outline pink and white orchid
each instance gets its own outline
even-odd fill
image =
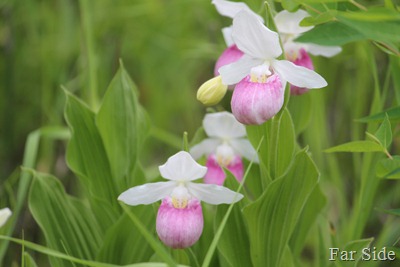
[[[286,57],[290,61],[299,66],[305,67],[312,70],[314,69],[312,61],[309,55],[310,54],[318,56],[319,55],[326,57],[331,57],[341,52],[341,47],[337,46],[322,46],[313,44],[301,43],[293,41],[302,34],[312,29],[314,26],[306,27],[300,26],[300,22],[310,14],[303,10],[299,10],[293,13],[283,10],[274,17],[274,20],[282,42]],[[291,93],[296,95],[305,93],[309,90],[305,87],[299,87],[295,85],[291,85]]]
[[[203,215],[200,200],[213,205],[234,203],[242,199],[242,195],[222,186],[206,184],[194,183],[193,181],[203,177],[207,173],[207,168],[198,164],[191,156],[188,152],[181,151],[169,158],[165,164],[159,167],[161,176],[171,181],[163,182],[150,183],[130,188],[121,194],[117,199],[129,205],[151,204],[162,199],[162,203],[158,211],[156,225],[156,230],[161,241],[168,246],[175,248],[184,248],[193,245],[199,238],[202,232],[203,226]]]
[[[228,85],[237,84],[233,93],[231,104],[232,111],[237,120],[245,124],[260,124],[271,118],[281,109],[283,102],[284,89],[287,81],[288,82],[299,87],[314,88],[320,88],[327,85],[325,79],[315,72],[304,67],[298,66],[287,60],[279,60],[277,59],[282,53],[278,34],[270,30],[251,12],[242,9],[235,17],[233,21],[232,38],[239,49],[245,53],[243,57],[235,62],[220,68],[219,72],[222,78],[222,83]]]
[[[231,36],[232,34],[232,27],[230,26],[222,29],[223,36],[227,47],[218,59],[215,65],[214,71],[214,75],[219,76],[218,69],[223,66],[234,62],[238,60],[243,56],[243,52],[238,49],[233,40]],[[212,2],[215,6],[220,15],[228,17],[232,19],[242,10],[246,10],[253,13],[263,23],[263,18],[257,14],[252,11],[245,3],[241,2],[234,2],[223,0],[213,0]]]
[[[203,126],[206,133],[209,137],[191,148],[190,153],[196,160],[206,154],[207,158],[207,164],[208,170],[204,178],[204,183],[221,185],[223,184],[226,176],[223,170],[223,168],[229,169],[239,182],[242,181],[243,175],[243,166],[242,157],[243,157],[251,161],[258,162],[256,150],[252,147],[251,143],[246,138],[246,130],[244,126],[236,120],[232,114],[227,112],[220,112],[216,113],[211,113],[206,115],[203,121]]]

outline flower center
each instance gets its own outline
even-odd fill
[[[250,72],[250,81],[253,82],[264,83],[266,82],[268,78],[272,73],[270,70],[270,63],[267,61],[266,60],[263,64],[252,68]]]
[[[233,150],[231,146],[230,146],[226,143],[222,143],[224,144],[219,145],[216,150],[216,159],[219,165],[225,167],[229,165],[234,158],[235,155]]]
[[[191,196],[183,183],[180,183],[177,187],[176,186],[171,194],[171,200],[174,207],[174,208],[181,209],[186,208],[188,204],[188,202]]]

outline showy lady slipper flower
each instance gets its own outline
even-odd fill
[[[221,185],[223,184],[226,176],[222,168],[228,169],[236,178],[239,182],[242,181],[243,175],[243,166],[242,157],[258,162],[256,150],[252,147],[251,143],[246,138],[246,130],[244,126],[236,120],[234,116],[228,112],[220,112],[216,113],[211,113],[206,115],[203,121],[203,126],[206,133],[209,137],[193,147],[190,152],[194,159],[197,159],[204,155],[207,155],[207,164],[208,170],[204,178],[204,183]]]
[[[305,67],[312,70],[315,69],[309,54],[316,55],[321,55],[327,57],[331,57],[342,51],[340,46],[322,46],[313,44],[299,43],[293,41],[303,33],[311,30],[314,26],[308,27],[300,26],[300,22],[310,14],[303,10],[299,10],[293,13],[283,10],[276,15],[274,19],[276,26],[282,41],[286,57],[290,61],[296,65]],[[291,84],[291,94],[297,95],[302,94],[308,91],[308,89],[304,87],[299,87]]]
[[[228,189],[222,186],[196,183],[192,181],[203,177],[207,172],[207,168],[198,164],[191,156],[188,152],[181,151],[169,158],[165,164],[159,167],[161,176],[171,181],[163,182],[150,183],[130,188],[121,194],[117,199],[129,205],[150,204],[157,201],[163,200],[159,208],[156,221],[156,230],[159,237],[164,244],[173,248],[184,248],[193,245],[199,238],[202,232],[203,226],[203,216],[200,201],[216,205],[233,203],[238,201],[244,196]]]
[[[270,30],[260,22],[258,18],[252,13],[242,9],[235,17],[233,21],[232,38],[239,49],[245,53],[244,57],[233,63],[222,67],[218,70],[222,78],[222,83],[229,85],[233,84],[237,84],[233,93],[231,103],[232,112],[238,121],[245,124],[261,124],[275,115],[282,108],[286,81],[299,87],[314,88],[320,88],[327,85],[326,81],[320,75],[309,69],[296,65],[290,61],[277,59],[282,53],[278,34]]]
[[[231,36],[232,31],[231,26],[222,29],[224,39],[226,44],[228,48],[225,50],[223,52],[217,61],[214,70],[214,75],[219,76],[218,69],[223,66],[234,62],[238,60],[243,56],[243,52],[238,49],[233,40]],[[238,13],[242,10],[246,10],[253,13],[263,23],[263,18],[257,14],[252,11],[245,3],[241,2],[233,2],[222,0],[213,0],[212,2],[215,6],[219,14],[233,19],[237,13]]]

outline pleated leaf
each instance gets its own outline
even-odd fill
[[[110,166],[113,177],[119,192],[121,192],[134,183],[127,181],[133,177],[129,176],[137,161],[139,151],[144,139],[148,132],[149,125],[144,111],[137,101],[137,90],[135,85],[124,68],[122,64],[119,69],[108,88],[104,97],[103,102],[96,117],[96,124],[104,146]]]
[[[251,258],[254,266],[279,266],[290,238],[294,229],[298,224],[298,220],[303,208],[306,203],[308,198],[316,185],[318,181],[319,174],[313,162],[304,149],[297,154],[291,167],[285,175],[275,180],[269,184],[264,193],[258,200],[244,208],[243,210],[249,229]]]
[[[47,246],[50,248],[78,258],[90,260],[94,259],[102,241],[102,232],[94,216],[89,208],[84,205],[81,201],[67,195],[64,190],[63,185],[53,176],[32,171],[34,178],[30,191],[29,198],[29,207],[33,216],[43,232],[46,239]],[[75,266],[69,262],[51,257],[50,260],[53,266]],[[79,267],[84,265],[75,265]]]
[[[95,114],[86,105],[73,95],[65,91],[67,99],[65,110],[65,114],[66,120],[72,132],[72,136],[67,148],[67,163],[69,167],[80,179],[86,190],[89,194],[89,199],[94,207],[92,207],[99,220],[106,230],[117,217],[116,212],[118,208],[117,199],[118,193],[116,191],[107,157],[102,141],[101,137],[95,125]]]

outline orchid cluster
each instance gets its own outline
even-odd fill
[[[197,98],[206,105],[216,105],[223,97],[228,89],[234,89],[231,102],[232,113],[226,112],[208,113],[203,120],[203,128],[208,137],[191,148],[189,152],[182,151],[170,157],[165,164],[159,167],[161,176],[170,181],[150,183],[133,187],[122,193],[118,199],[130,205],[150,204],[162,200],[157,216],[156,230],[161,242],[173,248],[183,248],[193,245],[201,236],[203,225],[202,201],[213,205],[234,203],[242,199],[242,195],[223,186],[228,170],[238,182],[242,182],[244,170],[244,159],[258,163],[257,152],[246,137],[246,127],[242,124],[261,124],[272,117],[281,109],[284,102],[284,92],[287,82],[291,84],[291,94],[301,94],[312,88],[321,88],[328,84],[320,75],[313,71],[313,65],[308,53],[315,55],[332,56],[341,51],[340,47],[325,47],[309,44],[300,44],[295,42],[295,38],[312,27],[300,27],[299,22],[309,15],[303,9],[293,13],[285,11],[278,13],[274,19],[279,33],[270,30],[264,24],[263,18],[256,14],[244,3],[219,0],[212,0],[221,15],[233,18],[233,25],[222,30],[228,47],[216,62],[215,69],[215,77],[203,84],[198,91]],[[206,156],[206,166],[201,165],[195,161]],[[282,53],[281,40],[287,61],[280,59]],[[204,183],[192,182],[204,177]]]
[[[327,47],[311,44],[296,43],[295,39],[303,33],[311,29],[313,27],[303,27],[299,25],[302,20],[309,15],[303,9],[293,13],[282,11],[275,16],[274,20],[279,33],[272,31],[264,25],[262,18],[256,14],[244,3],[221,0],[212,0],[221,15],[233,18],[233,26],[222,29],[225,40],[228,47],[219,58],[216,63],[214,73],[216,77],[207,82],[200,87],[197,94],[197,99],[207,106],[217,104],[225,94],[228,87],[234,89],[231,101],[231,109],[236,119],[244,124],[261,124],[273,117],[282,108],[284,101],[284,92],[287,81],[291,86],[291,93],[295,95],[302,94],[313,88],[321,88],[327,85],[325,79],[315,72],[309,53],[315,55],[320,55],[328,57],[333,56],[341,51],[341,47]],[[284,50],[287,60],[279,60]],[[283,51],[281,46],[282,41]]]

